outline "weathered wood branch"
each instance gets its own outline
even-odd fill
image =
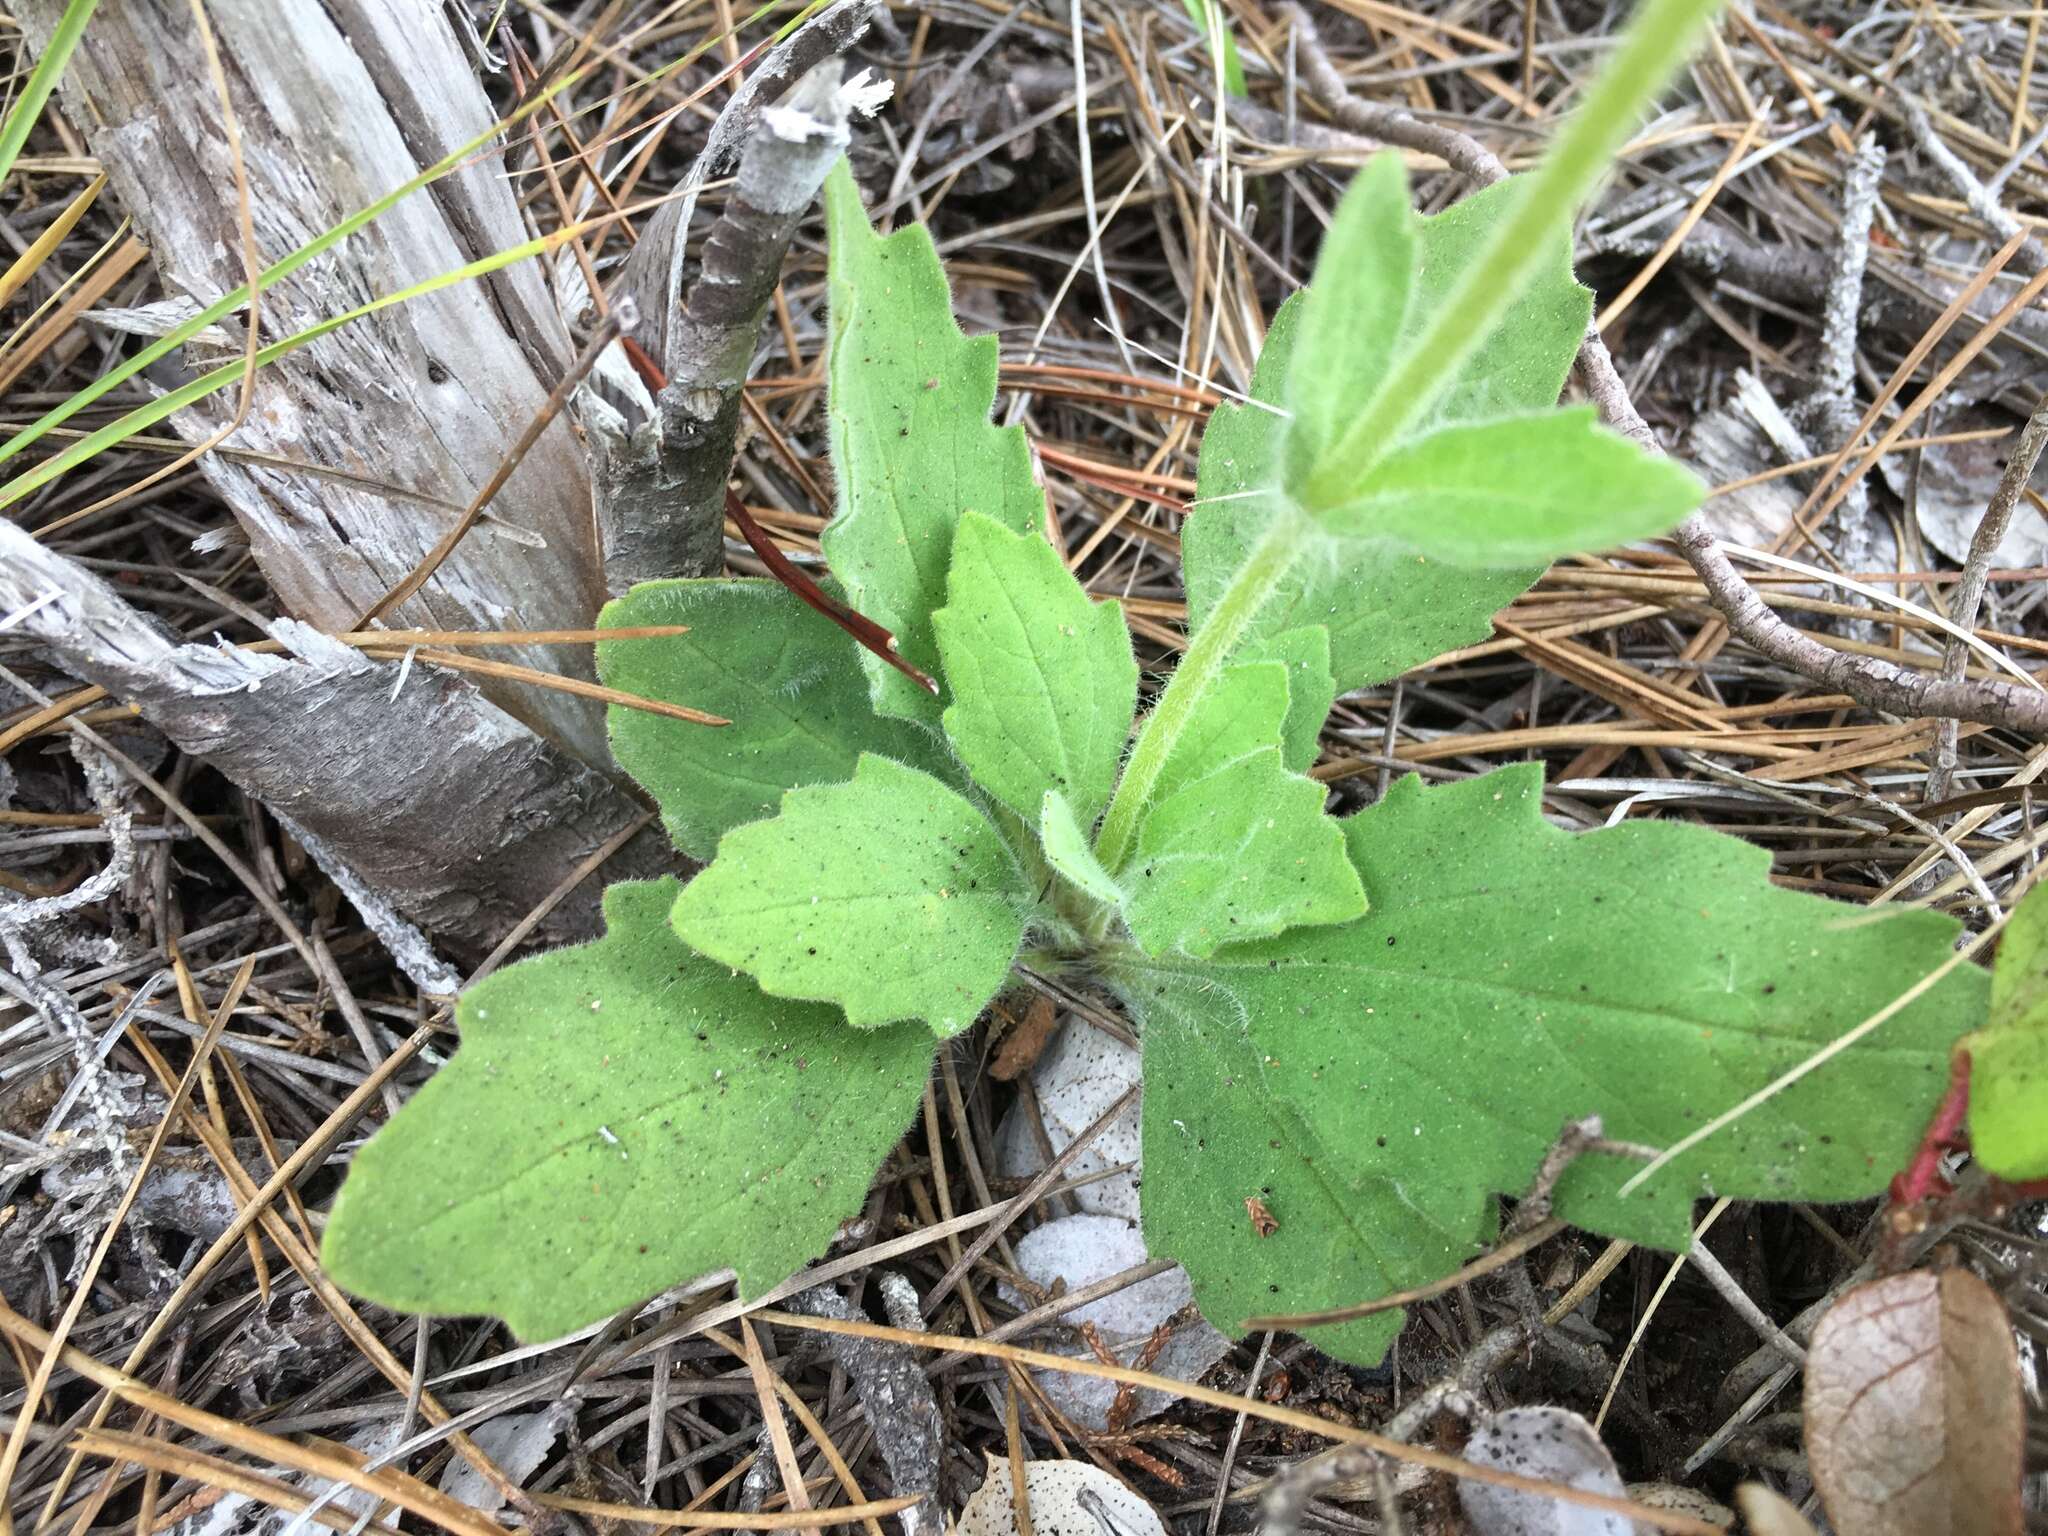
[[[14,613],[55,592],[12,630],[45,643],[63,668],[132,703],[179,748],[204,760],[343,859],[356,877],[466,958],[484,952],[541,902],[584,857],[644,816],[639,805],[610,779],[505,714],[456,677],[416,664],[401,685],[398,665],[375,662],[298,621],[279,620],[272,633],[292,654],[277,657],[176,642],[87,569],[0,521],[0,613]],[[595,932],[600,881],[591,879],[557,907],[540,932],[557,941]],[[610,878],[657,872],[673,856],[651,828],[624,847],[604,873]]]
[[[229,442],[252,455],[203,460],[289,618],[277,628],[293,657],[260,657],[177,644],[73,561],[0,524],[0,611],[61,592],[27,622],[64,668],[132,702],[174,741],[248,789],[371,892],[466,956],[491,946],[594,851],[645,817],[613,774],[596,705],[518,684],[476,686],[420,665],[407,678],[319,635],[347,627],[417,567],[498,468],[564,375],[568,337],[535,264],[525,263],[358,320],[256,374],[252,408]],[[679,302],[689,206],[672,204],[638,258],[656,349],[675,381],[651,420],[679,428],[651,458],[632,521],[593,518],[590,469],[566,422],[542,432],[478,525],[388,622],[448,629],[587,627],[602,599],[605,538],[619,535],[623,577],[719,568],[723,500],[743,384],[789,239],[847,138],[835,56],[865,29],[878,0],[841,0],[760,61],[715,127],[691,185],[728,168],[753,136],[722,218],[708,236],[687,305]],[[488,131],[495,118],[436,0],[325,0],[318,6],[211,0],[208,7],[240,135],[260,265],[276,261]],[[151,248],[173,305],[211,304],[245,279],[235,163],[199,36],[181,0],[139,0],[98,13],[67,73],[62,99]],[[260,333],[274,340],[527,238],[498,156],[487,149],[260,295]],[[558,908],[540,937],[572,939],[595,928],[598,881]],[[606,877],[645,873],[672,860],[657,830],[646,830],[615,856]],[[210,437],[235,408],[230,391],[173,421],[188,442]],[[510,652],[527,666],[588,676],[587,649],[527,647]],[[239,356],[239,317],[186,349],[194,366]],[[26,0],[21,16],[32,48],[46,43],[64,0]],[[710,511],[692,524],[660,477],[684,472]],[[824,58],[835,63],[775,109],[762,105]],[[687,556],[671,558],[678,529],[695,533]]]
[[[246,532],[254,555],[288,614],[328,630],[345,629],[426,555],[498,465],[560,375],[567,337],[534,263],[523,263],[360,319],[257,373],[252,410],[229,444],[311,470],[209,456],[203,468]],[[280,5],[273,0],[209,0],[208,8],[241,134],[260,262],[275,262],[489,129],[495,116],[436,0],[342,0]],[[211,303],[244,281],[236,179],[223,122],[191,11],[181,0],[140,0],[99,10],[62,80],[61,103],[98,158],[153,256],[169,297]],[[603,595],[584,456],[566,422],[544,432],[478,527],[391,622],[434,628],[555,628],[588,626]],[[261,333],[275,339],[528,238],[497,156],[486,152],[261,294]],[[509,686],[490,690],[498,704],[598,765],[607,762],[600,711],[588,701]],[[234,411],[234,390],[172,420],[188,442],[208,438]],[[64,8],[63,0],[26,0],[16,9],[32,48],[40,51]],[[588,653],[535,647],[515,654],[527,666],[588,675]]]
[[[55,591],[64,597],[27,622],[65,668],[138,705],[151,722],[270,806],[359,882],[462,956],[485,952],[643,810],[612,774],[598,705],[511,682],[489,692],[423,666],[406,678],[316,634],[343,628],[419,564],[498,467],[562,376],[567,335],[532,263],[435,292],[354,323],[257,373],[251,413],[229,442],[266,460],[206,458],[202,467],[235,516],[286,614],[294,658],[263,658],[177,645],[82,568],[0,524],[0,609]],[[435,0],[345,0],[279,7],[266,0],[211,0],[208,7],[242,140],[260,263],[274,262],[488,130],[495,117]],[[102,7],[67,72],[61,97],[151,248],[170,300],[208,304],[244,281],[237,194],[225,127],[189,9],[175,0]],[[459,629],[587,627],[603,595],[585,459],[569,425],[558,421],[542,434],[476,527],[391,623]],[[278,338],[527,238],[497,156],[487,150],[260,295],[260,332]],[[596,931],[597,880],[557,906],[539,936],[567,940]],[[615,855],[607,876],[649,871],[669,862],[666,843],[650,829]],[[510,655],[541,670],[590,675],[587,649],[525,647]],[[235,408],[231,392],[173,421],[188,442],[208,438]],[[19,11],[32,47],[46,42],[63,0],[29,0]],[[189,361],[213,363],[240,350],[233,323]]]
[[[840,0],[767,55],[723,111],[686,184],[693,193],[663,206],[644,230],[616,287],[647,319],[639,340],[667,379],[656,395],[618,368],[608,371],[604,390],[586,392],[585,416],[597,458],[597,506],[607,588],[614,594],[648,578],[715,574],[723,565],[724,500],[740,421],[741,396],[789,241],[813,202],[826,173],[846,145],[851,96],[843,86],[837,56],[864,32],[877,0]],[[727,168],[739,153],[739,174],[722,213],[703,241],[698,274],[685,295],[685,243],[697,185]],[[776,90],[794,78],[798,83],[770,108]]]
[[[848,1374],[898,1494],[919,1493],[923,1498],[899,1516],[906,1536],[937,1536],[945,1523],[937,1492],[944,1445],[943,1421],[922,1362],[903,1344],[827,1333],[822,1341],[836,1363]],[[818,1286],[793,1296],[784,1304],[795,1314],[867,1323],[870,1318],[830,1286]],[[892,1315],[896,1325],[922,1329],[915,1290],[899,1275],[885,1272],[880,1279],[886,1298],[891,1283],[907,1294],[901,1321]]]

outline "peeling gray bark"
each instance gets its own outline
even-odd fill
[[[491,474],[561,375],[567,335],[530,261],[358,320],[257,373],[251,416],[230,440],[231,446],[391,483],[390,490],[210,455],[203,468],[237,518],[285,612],[327,630],[345,629],[424,557]],[[208,8],[242,135],[260,261],[275,262],[483,132],[495,117],[435,0],[325,0],[320,4],[209,0]],[[172,297],[211,303],[244,281],[232,160],[198,34],[184,0],[129,0],[97,12],[61,82],[61,104],[101,161]],[[542,437],[492,504],[497,521],[476,528],[418,594],[389,616],[392,624],[451,629],[560,628],[590,625],[603,596],[584,455],[567,423],[557,422]],[[527,239],[499,158],[487,151],[261,294],[261,332],[277,338]],[[596,764],[608,763],[599,706],[558,692],[498,683],[485,691],[501,706]],[[172,419],[186,441],[202,441],[233,415],[234,390]],[[587,650],[535,647],[506,654],[540,670],[589,675]],[[23,0],[16,10],[32,48],[41,52],[65,0]],[[189,348],[195,363],[226,359]]]
[[[585,414],[597,460],[597,512],[607,588],[615,595],[642,580],[716,574],[723,566],[723,506],[741,414],[741,394],[789,241],[847,141],[848,102],[842,90],[837,56],[866,30],[878,0],[841,0],[771,51],[723,111],[686,184],[693,193],[663,206],[649,222],[619,278],[617,297],[635,302],[648,321],[638,339],[666,376],[666,386],[654,397],[627,370],[607,369],[602,392],[585,391]],[[702,243],[700,273],[684,296],[684,254],[696,187],[728,167],[744,142],[738,177],[725,209]],[[792,78],[798,82],[774,108],[762,107]]]
[[[839,1334],[824,1334],[821,1339],[836,1363],[847,1373],[891,1476],[896,1495],[921,1494],[920,1502],[900,1514],[905,1536],[937,1536],[944,1523],[937,1496],[944,1430],[931,1384],[914,1352],[900,1344]],[[831,1287],[818,1286],[794,1296],[785,1303],[792,1313],[866,1323],[871,1320]],[[913,1290],[909,1311],[914,1319],[918,1310]]]
[[[537,264],[527,261],[355,321],[256,374],[251,413],[228,443],[279,463],[203,459],[289,619],[275,629],[294,655],[262,658],[177,644],[83,569],[0,523],[0,612],[54,589],[66,595],[29,624],[64,668],[138,705],[151,722],[270,806],[356,900],[380,901],[465,959],[487,951],[586,858],[644,814],[611,765],[599,704],[514,682],[471,683],[419,665],[393,697],[398,670],[329,641],[414,569],[490,477],[564,375],[569,339]],[[840,0],[757,63],[715,127],[691,183],[728,170],[753,136],[733,197],[706,242],[688,307],[679,302],[691,198],[667,207],[634,258],[653,350],[677,384],[635,424],[587,388],[585,418],[607,483],[640,475],[599,526],[584,448],[565,420],[551,424],[435,576],[386,619],[396,629],[587,628],[605,594],[604,548],[615,543],[622,578],[716,569],[740,392],[788,241],[845,139],[846,102],[823,76],[781,114],[763,104],[861,35],[879,0]],[[276,262],[486,132],[495,117],[437,0],[208,0],[241,139],[260,263]],[[156,333],[245,280],[234,164],[199,36],[184,0],[127,0],[97,13],[63,79],[61,104],[101,161],[160,269],[165,299],[110,323]],[[260,332],[274,340],[524,241],[527,235],[495,144],[260,294]],[[596,930],[598,879],[558,906],[537,937],[573,940]],[[674,863],[659,829],[647,829],[611,860],[605,877],[650,873]],[[590,676],[588,648],[531,646],[494,653],[544,671]],[[242,321],[232,316],[185,346],[192,367],[240,358]],[[208,439],[235,409],[232,389],[172,420],[188,443]],[[23,0],[18,11],[31,49],[45,46],[65,0]],[[678,510],[680,483],[710,510],[693,521]]]
[[[311,474],[210,455],[202,466],[240,524],[285,613],[293,657],[257,657],[174,644],[88,572],[0,524],[0,612],[54,589],[66,596],[27,623],[65,668],[138,705],[153,725],[272,807],[353,895],[384,902],[467,959],[484,953],[642,810],[612,773],[598,704],[515,682],[478,687],[420,666],[393,697],[398,671],[321,638],[318,629],[343,629],[417,565],[500,463],[561,377],[568,339],[534,263],[522,263],[354,322],[257,374],[251,413],[230,444],[310,466]],[[435,0],[336,0],[280,7],[271,0],[208,0],[241,136],[261,262],[274,262],[485,132],[495,117]],[[167,295],[150,316],[209,304],[244,281],[234,169],[198,35],[183,0],[136,0],[99,10],[64,78],[61,103],[100,159],[156,260]],[[588,627],[603,596],[585,456],[567,422],[544,432],[477,526],[391,624],[455,629]],[[356,235],[260,294],[261,334],[276,339],[526,239],[500,159],[486,146],[473,163],[412,194]],[[598,927],[598,879],[557,906],[537,935],[552,942],[589,936]],[[673,859],[658,831],[647,830],[616,854],[607,876],[653,872]],[[497,653],[544,671],[591,675],[587,648],[531,646]],[[172,420],[187,442],[208,438],[235,408],[232,390]],[[240,355],[239,323],[229,321],[186,349],[195,366]],[[64,0],[27,0],[18,10],[32,48],[46,43]]]
[[[14,613],[53,591],[61,595],[23,617],[13,631],[46,643],[61,666],[139,707],[145,719],[341,856],[359,879],[463,956],[479,956],[545,898],[578,862],[641,815],[637,803],[608,778],[510,718],[462,680],[416,664],[400,688],[397,664],[376,662],[295,620],[279,620],[272,633],[293,654],[273,657],[169,639],[94,574],[0,521],[0,612]],[[542,925],[539,936],[558,941],[595,932],[600,880],[586,880]],[[607,868],[609,878],[657,873],[673,858],[651,827],[626,845]]]

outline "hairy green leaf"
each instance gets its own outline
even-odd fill
[[[967,1029],[1001,985],[1018,948],[1032,897],[1002,836],[973,804],[933,776],[877,756],[862,754],[850,783],[790,791],[777,817],[733,829],[721,839],[714,861],[685,887],[674,908],[674,924],[684,939],[703,953],[750,974],[772,995],[836,1002],[853,1025],[870,1026],[921,1017],[942,1037]]]
[[[1269,748],[1223,766],[1153,804],[1140,828],[1135,852],[1122,880],[1129,893],[1123,910],[1133,935],[1147,952],[1209,956],[1221,945],[1303,926],[1346,922],[1365,910],[1365,893],[1346,853],[1340,824],[1323,814],[1324,786],[1285,769],[1278,748]]]
[[[1092,602],[1051,545],[1034,533],[1016,534],[978,513],[969,513],[958,525],[948,581],[948,605],[932,617],[952,701],[943,718],[946,734],[977,784],[1029,821],[1037,817],[1046,791],[1060,790],[1080,820],[1092,823],[1108,800],[1136,704],[1138,671],[1119,604]]]
[[[1296,925],[1345,922],[1365,911],[1364,891],[1345,851],[1342,828],[1323,811],[1325,787],[1289,769],[1280,747],[1290,706],[1287,664],[1276,660],[1231,665],[1195,710],[1139,814],[1137,838],[1118,881],[1127,894],[1123,910],[1132,934],[1147,952],[1206,956],[1222,944],[1276,934]]]
[[[1854,909],[1770,886],[1765,851],[1681,824],[1640,823],[1574,836],[1541,819],[1541,767],[1530,765],[1435,789],[1400,780],[1382,803],[1344,823],[1372,903],[1363,921],[1223,950],[1205,964],[1127,956],[1111,977],[1144,1026],[1144,1220],[1149,1248],[1186,1265],[1206,1316],[1227,1329],[1248,1316],[1326,1308],[1383,1295],[1454,1270],[1493,1234],[1492,1195],[1522,1190],[1566,1120],[1598,1113],[1610,1137],[1665,1146],[1759,1088],[1925,976],[1948,955],[1955,923],[1927,912],[1870,921]],[[1770,1200],[1837,1201],[1873,1194],[1907,1155],[1941,1087],[1956,1020],[1982,1012],[1984,974],[1964,968],[1887,1022],[1881,1031],[1707,1140],[1626,1199],[1615,1193],[1635,1165],[1597,1154],[1574,1163],[1558,1187],[1558,1214],[1588,1229],[1668,1249],[1687,1245],[1692,1200],[1710,1192]],[[1384,1314],[1316,1333],[1317,1344],[1357,1361],[1376,1361],[1400,1323]],[[1244,1215],[1247,1197],[1260,1199],[1279,1227],[1262,1239]]]
[[[874,234],[843,160],[826,180],[830,311],[828,418],[841,499],[838,514],[821,537],[821,547],[856,609],[893,632],[901,655],[929,674],[942,670],[930,616],[943,603],[956,526],[964,512],[978,511],[1016,533],[1037,529],[1046,508],[1022,427],[996,428],[989,420],[999,366],[995,336],[965,337],[954,322],[945,275],[926,229],[912,224],[884,238]],[[861,657],[878,713],[936,722],[941,704],[884,661],[863,650]]]
[[[2010,916],[2002,934],[1992,976],[1987,1024],[1961,1042],[1970,1057],[1969,1126],[1972,1153],[1989,1172],[2017,1183],[2048,1178],[2048,893],[2048,887],[2037,886],[2025,895]]]
[[[1282,744],[1291,701],[1287,668],[1284,662],[1247,660],[1226,667],[1212,691],[1191,716],[1166,759],[1152,791],[1155,804],[1234,762]]]
[[[1121,904],[1123,893],[1095,856],[1085,829],[1078,821],[1070,804],[1057,790],[1047,790],[1044,794],[1039,824],[1043,852],[1050,867],[1092,899],[1113,905]]]
[[[519,961],[464,993],[458,1008],[463,1041],[454,1056],[356,1156],[325,1231],[322,1263],[339,1284],[402,1312],[495,1314],[526,1339],[559,1336],[704,1271],[734,1267],[742,1296],[757,1296],[824,1250],[841,1220],[857,1211],[880,1161],[915,1113],[932,1060],[932,1038],[918,1027],[849,1031],[834,1008],[768,999],[749,980],[689,951],[668,926],[677,881],[617,883],[605,891],[606,935],[599,941]]]
[[[1987,1030],[2025,1029],[2048,1008],[2048,897],[2043,894],[2048,885],[2038,885],[2027,891],[2011,913],[1999,937],[1997,955],[1992,969],[1987,1016]]]
[[[1332,669],[1329,630],[1319,625],[1288,631],[1258,645],[1250,659],[1265,659],[1281,663],[1286,669],[1289,702],[1282,728],[1283,761],[1290,770],[1303,773],[1313,765],[1320,753],[1320,731],[1335,700],[1336,690]]]
[[[1592,318],[1593,295],[1573,274],[1569,235],[1561,231],[1545,253],[1543,268],[1502,319],[1461,366],[1452,382],[1410,433],[1415,436],[1443,423],[1483,420],[1556,404]],[[1489,231],[1505,218],[1510,204],[1522,190],[1511,180],[1475,192],[1435,215],[1422,218],[1415,286],[1403,340],[1412,344],[1474,261]]]
[[[1643,0],[1605,63],[1571,113],[1563,118],[1542,159],[1530,175],[1507,182],[1504,203],[1457,278],[1427,310],[1416,337],[1396,353],[1390,378],[1347,427],[1304,484],[1292,486],[1301,507],[1320,510],[1343,503],[1380,455],[1416,433],[1477,351],[1497,334],[1560,240],[1565,240],[1582,205],[1640,122],[1640,114],[1699,37],[1724,0]]]
[[[1973,1156],[1989,1172],[2012,1183],[2048,1179],[2048,1021],[2036,1016],[2032,1028],[1978,1035],[1969,1041],[1972,1071],[1969,1098],[1969,1123]]]
[[[1374,157],[1358,173],[1340,202],[1324,242],[1312,283],[1300,297],[1302,315],[1286,377],[1287,418],[1282,436],[1283,482],[1290,487],[1303,484],[1330,445],[1381,389],[1407,320],[1416,254],[1416,223],[1400,154],[1389,150]]]
[[[698,707],[732,720],[729,726],[713,729],[618,705],[607,712],[616,760],[654,797],[675,846],[693,858],[707,861],[726,830],[773,814],[787,788],[849,779],[860,754],[869,751],[939,772],[950,756],[930,730],[874,714],[852,638],[775,581],[735,578],[643,583],[604,607],[600,629],[685,623],[691,632],[671,638],[604,640],[597,648],[598,674],[607,685],[641,697]]]
[[[1492,616],[1536,579],[1540,569],[1460,569],[1387,541],[1338,541],[1298,563],[1282,593],[1258,618],[1254,638],[1312,624],[1329,628],[1335,687],[1344,692],[1387,680],[1447,650],[1487,637]],[[1252,381],[1251,404],[1218,406],[1205,432],[1199,464],[1197,506],[1182,535],[1190,627],[1201,625],[1257,539],[1278,494],[1288,377],[1308,296],[1293,296],[1275,315]],[[1572,277],[1568,242],[1560,240],[1539,278],[1519,297],[1507,318],[1471,357],[1422,425],[1483,420],[1555,405],[1591,314],[1591,294]],[[1469,262],[1486,228],[1500,216],[1511,185],[1503,182],[1416,223],[1417,263],[1405,340]]]
[[[1440,424],[1482,420],[1556,404],[1592,317],[1592,293],[1573,275],[1569,237],[1561,233],[1545,253],[1542,271],[1516,299],[1506,318],[1483,340],[1416,428],[1416,435]],[[1422,218],[1413,295],[1403,339],[1412,343],[1474,260],[1487,233],[1501,221],[1519,190],[1511,180],[1477,191],[1435,215]]]
[[[1320,515],[1322,525],[1348,540],[1388,539],[1419,553],[1460,566],[1488,568],[1541,562],[1574,551],[1592,551],[1666,531],[1698,504],[1705,490],[1696,477],[1669,457],[1651,453],[1600,425],[1593,407],[1574,407],[1444,427],[1408,441],[1379,460],[1351,501]]]

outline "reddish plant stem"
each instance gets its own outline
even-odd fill
[[[1952,1051],[1949,1084],[1907,1166],[1890,1182],[1887,1205],[1895,1217],[1903,1217],[1909,1229],[1918,1231],[1925,1220],[1958,1198],[1958,1190],[1940,1169],[1944,1155],[1969,1150],[1967,1119],[1972,1066],[1968,1051],[1958,1048]],[[1972,1204],[1986,1211],[2004,1210],[2022,1202],[2048,1198],[2048,1178],[2014,1183],[1991,1176],[1969,1196]]]
[[[850,634],[859,644],[936,696],[941,692],[936,681],[899,655],[892,632],[826,593],[779,549],[754,519],[729,485],[725,492],[725,511],[772,576],[808,605]],[[628,336],[619,337],[629,362],[651,393],[659,393],[669,381],[657,362]]]
[[[1942,1157],[1967,1146],[1966,1120],[1972,1061],[1966,1051],[1958,1047],[1952,1054],[1948,1087],[1907,1166],[1890,1182],[1889,1199],[1893,1206],[1905,1206],[1948,1195],[1954,1188],[1941,1171]]]
[[[808,605],[846,631],[861,645],[937,697],[940,690],[936,681],[903,658],[890,631],[830,596],[788,559],[753,519],[738,496],[728,486],[725,504],[726,512],[773,576]]]
[[[619,340],[629,362],[650,394],[658,394],[667,384],[666,375],[642,346],[630,337],[622,335]]]

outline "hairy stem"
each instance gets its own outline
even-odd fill
[[[1097,856],[1112,875],[1120,873],[1129,855],[1141,815],[1180,736],[1255,619],[1277,591],[1312,535],[1302,511],[1285,496],[1274,498],[1276,509],[1264,532],[1199,630],[1161,697],[1141,729],[1103,823],[1096,845]]]
[[[1180,736],[1250,626],[1284,580],[1308,540],[1308,513],[1345,500],[1378,454],[1425,411],[1526,285],[1554,238],[1625,141],[1641,109],[1686,55],[1722,0],[1645,0],[1619,48],[1520,196],[1412,346],[1404,349],[1390,379],[1311,473],[1300,500],[1276,497],[1276,515],[1200,630],[1140,733],[1101,828],[1095,852],[1112,875],[1120,873],[1129,857],[1141,816]]]
[[[1834,650],[1780,619],[1755,593],[1716,542],[1711,528],[1697,513],[1680,525],[1673,537],[1731,633],[1759,652],[1830,692],[1844,692],[1869,709],[1914,717],[1944,716],[2035,734],[2048,734],[2048,691],[2021,687],[2001,678],[1950,680],[1872,657]],[[1483,144],[1456,130],[1420,122],[1397,110],[1351,96],[1321,47],[1305,11],[1292,10],[1304,78],[1319,101],[1350,131],[1435,155],[1484,186],[1506,178],[1506,170]],[[1599,333],[1590,330],[1578,360],[1578,377],[1606,424],[1653,452],[1665,451],[1634,405]],[[1794,300],[1818,302],[1828,276],[1819,265],[1792,279],[1781,261],[1775,268],[1752,253],[1706,239],[1712,259],[1710,275],[1724,267],[1743,282],[1782,287]],[[1247,115],[1255,109],[1233,100],[1232,115]],[[1276,113],[1270,125],[1259,119],[1260,129],[1278,133]],[[1715,233],[1702,225],[1693,241]]]
[[[1348,500],[1375,460],[1425,413],[1468,356],[1482,343],[1524,288],[1563,227],[1623,146],[1642,109],[1687,55],[1722,0],[1644,0],[1621,43],[1514,202],[1411,346],[1403,348],[1390,377],[1350,428],[1326,450],[1309,477],[1302,499],[1312,512]]]

